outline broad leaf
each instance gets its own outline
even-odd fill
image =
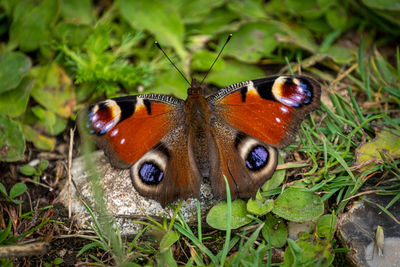
[[[40,45],[48,42],[51,40],[50,29],[50,25],[57,15],[58,7],[58,1],[50,0],[37,1],[21,0],[15,7],[13,14],[13,20],[10,30],[10,42],[19,46],[22,51],[32,51],[38,49]]]
[[[288,234],[288,230],[286,225],[284,221],[280,218],[278,218],[271,214],[267,214],[266,217],[265,224],[262,230],[262,235],[266,241],[270,240],[272,246],[276,248],[279,248],[284,246],[286,242]]]
[[[333,235],[335,231],[337,221],[337,217],[334,215],[330,214],[326,214],[319,218],[317,222],[317,232],[319,237],[328,238],[328,239],[332,238]]]
[[[23,156],[25,149],[25,144],[24,137],[18,124],[6,116],[0,114],[0,161],[16,161],[20,160]]]
[[[10,193],[9,195],[11,199],[13,199],[21,195],[27,190],[27,186],[23,183],[17,183],[10,189]]]
[[[263,21],[257,22],[252,22],[242,25],[238,31],[234,33],[229,45],[225,48],[224,55],[229,55],[236,58],[241,61],[250,63],[254,63],[258,62],[261,58],[265,57],[270,56],[272,51],[278,46],[279,42],[275,38],[275,34],[276,34],[282,31],[274,24]]]
[[[322,199],[317,195],[312,192],[306,191],[301,188],[295,188],[291,187],[286,189],[283,193],[279,195],[275,202],[272,212],[281,217],[287,220],[295,222],[303,222],[308,221],[319,216],[323,214],[324,206]]]
[[[0,93],[5,92],[17,87],[20,83],[25,74],[28,72],[31,67],[31,61],[27,56],[22,53],[16,52],[5,53],[0,55]]]
[[[23,125],[23,132],[26,139],[34,144],[36,148],[37,148],[45,150],[53,150],[57,141],[54,138],[48,137],[42,134],[38,131],[31,127],[27,125]]]
[[[356,164],[359,165],[364,164],[369,161],[378,160],[383,160],[379,152],[387,153],[388,156],[392,158],[400,158],[400,136],[393,133],[387,130],[383,130],[377,133],[377,136],[373,140],[358,147],[356,151]],[[374,166],[376,163],[372,162],[368,164],[361,167],[361,171],[367,170]]]
[[[11,117],[16,117],[22,114],[26,109],[29,98],[33,84],[32,78],[27,77],[26,76],[18,86],[18,87],[14,89],[1,94],[0,95],[0,113],[7,115]]]
[[[253,79],[257,78],[261,78],[265,76],[265,73],[259,68],[255,66],[230,60],[231,61],[225,60],[225,68],[217,69],[210,72],[206,80],[207,83],[212,83],[218,85],[216,86],[224,87],[235,83]]]
[[[223,230],[227,230],[227,219],[228,209],[226,201],[221,201],[210,210],[208,214],[206,219],[208,224],[212,227],[216,229]],[[251,222],[252,220],[251,218],[247,217],[246,202],[241,199],[237,199],[232,202],[232,210],[231,229],[236,229]]]
[[[159,249],[160,247],[160,252],[164,252],[170,248],[173,244],[179,240],[179,233],[175,232],[177,231],[168,231],[163,237],[160,242]]]
[[[263,191],[266,191],[277,188],[283,181],[285,179],[286,171],[287,170],[284,169],[280,170],[276,170],[271,178],[272,179],[267,180],[262,187],[261,187]],[[283,164],[284,162],[280,154],[278,152],[278,164]]]
[[[259,216],[261,216],[266,214],[272,210],[274,205],[274,200],[270,199],[265,199],[267,200],[261,199],[254,199],[250,198],[247,203],[247,211],[252,214]]]
[[[71,22],[78,24],[90,24],[92,20],[92,11],[91,0],[60,0],[60,8],[61,14],[66,21]]]
[[[70,78],[69,77],[62,68],[55,64],[49,65],[51,66],[35,67],[32,71],[32,75],[36,78],[34,86],[32,90],[32,96],[36,101],[49,110],[54,112],[60,116],[67,118],[73,114],[73,110],[76,104],[75,93],[75,89]]]
[[[172,46],[181,58],[186,58],[186,52],[183,45],[184,30],[184,26],[176,10],[166,2],[158,0],[149,1],[147,0],[121,0],[120,5],[120,11],[123,18],[128,21],[132,27],[138,30],[146,30],[154,34],[159,43],[164,46]]]

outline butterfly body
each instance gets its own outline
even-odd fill
[[[89,128],[96,136],[97,144],[103,149],[113,165],[120,168],[130,168],[133,185],[140,194],[158,200],[163,206],[177,199],[184,199],[190,197],[199,197],[201,180],[205,177],[209,178],[215,197],[222,198],[226,196],[224,175],[228,181],[232,198],[254,196],[260,186],[272,176],[277,164],[277,148],[284,147],[295,139],[295,133],[300,123],[308,113],[319,107],[320,87],[313,79],[302,76],[276,76],[234,84],[224,88],[209,96],[205,95],[205,90],[197,81],[193,81],[185,101],[166,95],[151,94],[122,97],[104,101],[89,107]]]

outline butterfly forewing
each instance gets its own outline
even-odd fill
[[[320,87],[318,83],[312,79],[304,76],[274,76],[235,84],[222,89],[215,94],[209,97],[208,100],[212,105],[216,116],[222,121],[224,121],[234,128],[273,146],[280,147],[284,147],[293,141],[297,128],[306,115],[320,106]]]

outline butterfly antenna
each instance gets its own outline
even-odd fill
[[[191,84],[184,75],[179,69],[172,61],[164,51],[161,47],[159,43],[156,40],[154,44],[162,51],[162,52],[174,67],[181,75],[189,85],[190,87],[191,85]]]
[[[232,33],[231,35],[230,33],[225,43],[221,49],[219,53],[209,69],[206,74],[202,80],[200,84],[202,84],[206,78],[216,62],[220,56],[225,47],[232,37]]]

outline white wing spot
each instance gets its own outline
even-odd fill
[[[119,131],[118,129],[114,129],[111,133],[110,136],[113,137],[117,135]]]
[[[281,111],[284,113],[288,113],[289,111],[286,107],[282,106],[281,108],[280,106]]]

